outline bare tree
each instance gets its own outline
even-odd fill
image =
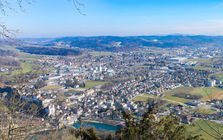
[[[27,99],[26,99],[22,96],[25,91],[26,86],[29,81],[27,77],[27,79],[23,77],[16,77],[15,82],[16,80],[16,85],[13,86],[17,88],[8,87],[4,90],[7,94],[4,98],[4,99],[0,104],[2,106],[4,106],[8,109],[5,111],[0,110],[0,135],[1,139],[9,140],[20,139],[24,139],[29,136],[34,134],[37,132],[46,130],[44,126],[45,125],[43,122],[41,117],[38,117],[40,114],[43,108],[36,101],[34,102]]]
[[[78,0],[72,0],[76,10],[82,15],[86,15],[82,12],[81,8],[85,7],[84,6],[84,4]]]
[[[8,16],[9,11],[17,12],[22,11],[24,11],[23,6],[25,4],[31,4],[32,0],[0,0],[0,15],[3,16]],[[6,23],[3,22],[5,21],[0,21],[0,38],[3,39],[13,39],[18,31],[16,30],[11,30],[8,28]]]
[[[9,11],[12,11],[16,13],[19,12],[24,12],[25,10],[24,5],[28,5],[32,4],[35,0],[0,0],[0,15],[3,16],[8,16]],[[18,30],[13,30],[8,28],[6,23],[3,22],[5,21],[0,21],[0,39],[8,39],[13,40],[18,32]],[[75,9],[82,15],[85,15],[82,11],[81,9],[84,7],[84,4],[79,1],[81,0],[68,0],[71,1],[74,5]]]

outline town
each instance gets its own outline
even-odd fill
[[[173,113],[180,117],[182,123],[191,124],[197,119],[205,119],[212,120],[218,123],[222,123],[223,112],[222,111],[223,87],[222,80],[215,75],[223,72],[222,58],[223,50],[220,48],[210,48],[206,47],[196,48],[183,47],[181,48],[142,48],[136,51],[124,52],[85,52],[85,55],[76,57],[70,56],[53,56],[47,55],[39,57],[32,55],[35,59],[27,59],[19,60],[27,64],[38,67],[42,72],[31,78],[25,86],[26,92],[22,92],[22,97],[31,100],[36,100],[41,103],[47,115],[42,121],[48,121],[50,126],[58,125],[59,127],[72,125],[80,120],[95,121],[116,126],[120,125],[123,122],[121,114],[123,110],[132,113],[138,117],[142,116],[149,106],[156,104],[159,108],[156,116],[168,115]],[[11,73],[9,67],[0,66],[2,80],[4,74]],[[1,100],[5,100],[7,93],[3,94],[5,90],[1,88],[2,93]],[[184,92],[190,89],[200,90],[198,93]],[[12,56],[13,59],[18,56]],[[7,80],[4,84],[7,85]]]

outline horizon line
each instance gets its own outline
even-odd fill
[[[175,33],[177,34],[160,34],[144,35],[79,35],[65,36],[49,37],[17,37],[17,39],[52,39],[59,38],[74,37],[85,37],[87,38],[90,37],[88,38],[93,37],[133,37],[148,36],[206,36],[219,37],[223,37],[223,35],[215,35],[199,34],[181,34]]]

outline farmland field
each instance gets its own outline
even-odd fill
[[[12,72],[13,75],[17,75],[22,73],[26,73],[32,71],[32,66],[35,66],[33,64],[27,63],[22,63],[21,66],[21,70],[16,70]]]
[[[212,95],[216,95],[223,94],[223,89],[214,87],[196,87],[198,88],[190,87],[179,87],[181,88],[177,88],[171,91],[165,92],[164,95],[169,96],[171,96],[175,94],[185,94],[200,95],[204,98],[201,99],[205,99],[204,100],[211,96]],[[216,98],[219,99],[223,99],[223,97],[219,97],[215,96],[215,100]]]
[[[142,94],[144,95],[140,95],[134,98],[133,100],[136,101],[141,101],[145,102],[149,100],[150,99],[160,99],[165,100],[169,103],[175,104],[184,103],[188,101],[190,101],[190,100],[182,98],[175,97],[173,96],[159,97],[152,95],[146,94]]]
[[[196,95],[200,95],[204,98],[201,98],[201,100],[209,100],[209,98],[219,99],[223,99],[223,89],[218,88],[214,87],[192,88],[194,87],[180,87],[173,90],[162,93],[164,94],[164,97],[159,97],[151,95],[146,94],[140,95],[134,98],[133,100],[136,101],[143,101],[145,102],[149,100],[147,99],[153,98],[162,99],[167,101],[171,103],[185,103],[192,100],[193,99],[189,99],[172,96],[175,94],[187,94]]]
[[[189,99],[181,98],[173,96],[169,96],[171,95],[163,97],[163,99],[170,100],[174,102],[175,101],[176,102],[185,103],[192,100]]]

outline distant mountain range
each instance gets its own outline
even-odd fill
[[[128,36],[124,37],[116,36],[106,36],[84,37],[65,37],[52,39],[33,39],[35,41],[35,45],[37,42],[43,46],[66,46],[73,47],[90,49],[98,51],[116,51],[129,50],[136,49],[140,47],[157,47],[164,48],[181,47],[185,46],[194,47],[208,46],[213,47],[219,47],[223,46],[223,36],[209,36],[199,35],[195,36],[185,35],[169,35],[165,36]],[[27,40],[25,39],[23,40],[27,41],[32,42],[32,39]]]

